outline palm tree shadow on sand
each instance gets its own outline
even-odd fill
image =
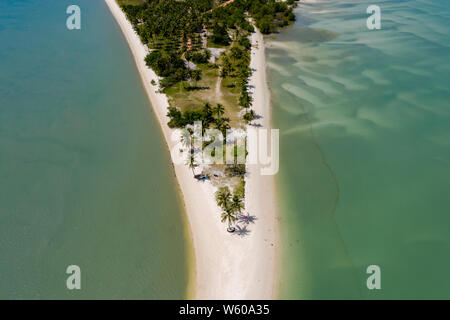
[[[249,225],[250,223],[254,224],[257,219],[256,216],[246,215],[240,215],[238,218],[238,223],[243,223],[241,224]]]
[[[233,234],[241,237],[247,236],[250,232],[250,230],[248,230],[246,225],[242,227],[238,225],[235,226],[235,232],[234,230]]]
[[[254,224],[257,219],[256,216],[245,215],[241,214],[238,218],[233,234],[242,237],[247,236],[249,235],[251,231],[247,228],[250,223]]]

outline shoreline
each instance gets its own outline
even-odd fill
[[[220,210],[215,201],[213,186],[208,182],[195,181],[188,166],[173,164],[177,182],[183,198],[189,229],[188,236],[192,237],[195,262],[194,271],[189,270],[189,275],[187,293],[196,299],[275,299],[275,281],[279,277],[275,276],[276,248],[278,244],[274,176],[263,176],[259,174],[260,165],[247,166],[248,174],[246,178],[245,205],[250,214],[257,217],[256,223],[249,226],[250,233],[243,237],[227,233],[225,224],[220,221]],[[144,59],[147,54],[147,50],[115,0],[104,0],[119,26],[131,50],[144,87],[158,121],[169,151],[179,142],[170,139],[174,130],[167,126],[169,119],[167,115],[168,100],[165,94],[156,92],[158,87],[151,84],[152,79],[158,84],[158,78],[154,72],[145,65]],[[267,85],[263,35],[258,32],[251,35],[252,44],[250,68],[257,70],[249,77],[255,112],[262,116],[260,122],[264,128],[271,128],[270,92]],[[254,47],[257,40],[260,47]]]

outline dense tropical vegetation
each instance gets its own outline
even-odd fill
[[[201,32],[208,31],[209,35],[208,39],[212,44],[226,46],[232,42],[229,30],[235,30],[239,33],[253,31],[253,27],[248,18],[247,12],[253,18],[257,27],[265,34],[275,32],[281,27],[287,25],[296,19],[292,9],[295,4],[295,0],[290,0],[283,2],[272,0],[237,0],[225,6],[219,6],[224,1],[204,0],[187,0],[183,1],[169,0],[137,0],[133,2],[121,0],[119,3],[145,45],[154,50],[146,60],[148,65],[153,68],[159,76],[165,78],[161,86],[165,88],[178,82],[190,79],[192,75],[187,70],[182,58],[186,52],[191,51],[185,58],[193,57],[193,62],[206,63],[209,57],[206,52],[197,52],[201,47],[202,41]],[[249,50],[249,43],[247,37],[239,37],[238,44]]]

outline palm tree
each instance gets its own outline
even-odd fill
[[[202,110],[203,117],[203,121],[204,123],[203,128],[207,129],[214,120],[213,115],[214,111],[210,104],[209,103],[205,103]]]
[[[191,132],[188,132],[190,131],[184,129],[183,131],[182,129],[181,141],[183,145],[184,146],[190,150],[192,147],[192,142]]]
[[[195,157],[193,153],[191,152],[186,162],[186,163],[192,170],[194,177],[195,175],[194,168],[197,166]]]
[[[239,104],[246,109],[250,107],[252,103],[252,98],[248,93],[247,91],[243,91],[239,99]]]
[[[222,132],[223,137],[226,137],[226,130],[231,128],[230,124],[229,126],[230,119],[228,118],[219,118],[214,121],[215,128],[220,131]]]
[[[241,198],[240,198],[236,195],[234,195],[232,199],[232,201],[230,207],[234,214],[240,214],[243,209],[244,209],[244,205]]]
[[[242,92],[243,93],[248,91],[248,82],[249,82],[248,78],[239,78],[237,81],[238,86],[241,88]]]
[[[206,114],[211,115],[213,112],[213,110],[210,104],[211,103],[206,102],[203,107],[203,112]]]
[[[237,60],[239,60],[242,56],[243,52],[242,51],[239,47],[232,47],[231,49],[231,53],[230,55],[232,59],[236,61]]]
[[[217,104],[217,105],[214,109],[215,114],[216,114],[218,119],[220,119],[223,115],[225,112],[224,106],[221,104]]]
[[[217,204],[225,210],[227,210],[229,206],[231,198],[231,193],[228,187],[226,186],[222,187],[220,187],[218,191],[216,193],[216,198]]]
[[[250,111],[245,113],[243,117],[245,122],[248,123],[249,123],[254,120],[255,120],[257,116],[256,115],[256,114],[253,109],[250,109]]]
[[[242,64],[248,66],[250,63],[250,55],[248,54],[243,54],[242,59],[243,64],[242,62]]]
[[[238,70],[238,77],[241,79],[248,79],[248,78],[250,75],[251,71],[248,67],[244,66],[241,66]]]
[[[194,81],[194,86],[197,87],[197,82],[201,80],[201,70],[199,70],[195,69],[197,70],[192,70],[191,75],[191,76]]]
[[[224,54],[222,62],[221,74],[219,75],[223,78],[224,78],[231,74],[233,70],[233,67],[228,57]]]
[[[214,123],[216,128],[216,129],[221,130],[221,129],[224,124],[226,120],[222,119],[224,118],[219,118],[217,119],[216,119]]]
[[[226,136],[227,130],[231,128],[230,124],[229,126],[230,119],[228,118],[223,118],[223,120],[218,129],[222,132],[223,137],[226,138]]]
[[[223,212],[221,216],[221,221],[224,222],[228,221],[228,226],[227,231],[230,232],[230,233],[235,231],[235,228],[230,225],[236,221],[236,217],[232,212],[231,210],[227,210]]]

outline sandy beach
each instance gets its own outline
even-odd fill
[[[248,226],[250,233],[241,237],[227,232],[225,224],[220,221],[220,210],[214,198],[214,187],[208,182],[200,182],[194,179],[191,170],[185,165],[173,165],[185,205],[195,256],[195,278],[191,282],[194,286],[193,295],[187,298],[202,299],[268,299],[275,298],[275,262],[277,243],[277,234],[274,177],[260,175],[260,165],[248,165],[248,175],[246,179],[246,209],[251,215],[256,217],[255,223]],[[133,55],[145,89],[160,125],[170,151],[178,141],[171,141],[173,130],[166,126],[169,120],[167,116],[168,99],[164,94],[156,92],[159,87],[151,84],[152,79],[158,83],[158,78],[154,72],[145,65],[144,59],[147,54],[147,49],[141,42],[115,0],[105,0],[128,43]],[[266,79],[264,45],[262,33],[256,32],[252,36],[251,68],[255,70],[250,78],[250,85],[255,112],[262,117],[258,122],[265,128],[270,128],[271,122],[270,95]]]

